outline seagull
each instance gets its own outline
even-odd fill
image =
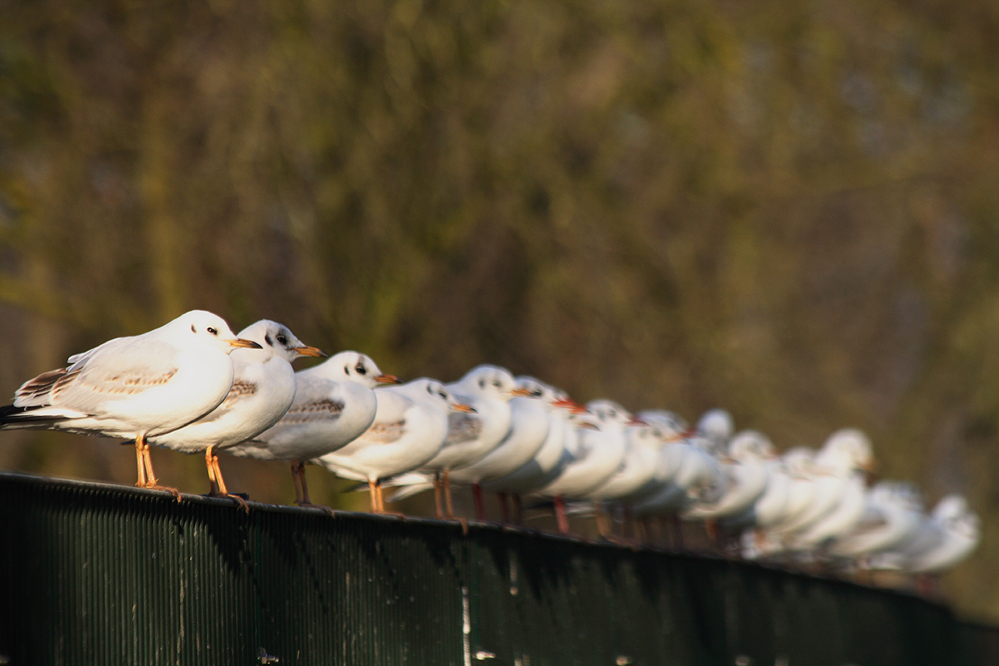
[[[927,574],[938,573],[951,568],[969,556],[977,546],[980,540],[980,522],[978,516],[970,510],[964,497],[955,494],[947,496],[940,501],[932,513],[931,519],[940,530],[942,534],[941,542],[935,547],[922,552],[911,554],[906,564],[906,569],[912,574]]]
[[[573,458],[555,479],[537,492],[553,498],[558,528],[561,533],[568,533],[568,522],[565,512],[564,498],[581,499],[607,481],[620,467],[625,457],[626,447],[624,428],[632,419],[632,414],[613,401],[602,399],[590,401],[586,406],[590,413],[572,416],[577,429],[578,438],[575,443],[575,449],[568,451]]]
[[[828,549],[829,554],[838,558],[865,559],[882,552],[898,549],[914,541],[925,517],[921,495],[912,484],[894,481],[881,481],[867,492],[863,517],[852,531],[836,540]]]
[[[664,446],[661,453],[662,477],[670,480],[654,495],[636,504],[632,509],[640,515],[664,513],[676,513],[697,502],[709,504],[716,502],[722,497],[727,486],[727,478],[723,472],[720,463],[707,449],[714,449],[714,443],[705,437],[693,436],[672,441]],[[638,417],[646,421],[654,417],[654,413],[640,412]]]
[[[859,430],[847,428],[832,433],[818,452],[811,456],[802,448],[796,463],[799,472],[804,472],[810,486],[804,509],[773,526],[764,533],[756,535],[755,539],[759,555],[769,555],[783,550],[802,551],[826,545],[826,541],[845,534],[858,523],[863,513],[865,474],[875,469],[870,440]]]
[[[658,426],[633,418],[625,426],[625,455],[621,464],[611,477],[595,488],[586,493],[585,498],[593,501],[598,530],[601,536],[608,539],[612,537],[605,515],[605,502],[616,501],[628,505],[630,499],[640,496],[647,496],[659,488],[661,483],[656,480],[660,451],[667,441],[667,436]]]
[[[116,338],[90,350],[71,356],[66,367],[44,373],[24,383],[16,392],[13,404],[0,409],[0,428],[40,428],[134,440],[138,475],[136,486],[170,491],[179,499],[179,491],[158,485],[149,453],[148,438],[168,433],[192,422],[216,408],[227,396],[233,383],[233,365],[228,355],[236,348],[260,348],[256,342],[237,338],[222,318],[209,312],[196,310],[184,314],[161,327],[140,335]]]
[[[218,407],[194,422],[165,434],[148,437],[150,444],[186,453],[204,452],[211,487],[210,494],[232,497],[248,512],[244,499],[227,491],[219,466],[217,453],[254,437],[278,422],[291,405],[296,393],[295,375],[291,362],[303,356],[326,357],[325,353],[315,347],[305,346],[285,325],[269,320],[261,320],[240,331],[238,337],[258,344],[258,348],[236,350],[230,355],[234,371],[234,380],[226,398]]]
[[[728,453],[722,468],[727,477],[725,492],[714,501],[697,503],[684,510],[683,518],[688,520],[705,519],[716,519],[739,514],[747,509],[764,494],[769,478],[767,461],[776,457],[773,446],[768,437],[757,431],[747,430],[737,434],[728,444]]]
[[[676,487],[671,483],[682,462],[682,453],[675,444],[683,442],[688,430],[686,422],[672,411],[657,409],[641,411],[635,416],[635,420],[646,424],[653,429],[653,434],[661,441],[657,442],[655,459],[651,463],[651,479],[636,490],[621,498],[617,503],[623,506],[626,526],[630,523],[634,506],[643,503],[664,493],[676,492]],[[647,538],[651,533],[648,521],[648,512],[639,518]],[[615,476],[626,474],[626,470],[620,470]],[[636,464],[625,459],[625,466]]]
[[[724,531],[730,533],[736,532],[750,528],[765,529],[774,525],[786,515],[791,506],[792,487],[793,481],[788,465],[784,459],[775,456],[766,461],[768,479],[765,491],[755,502],[742,513],[724,518],[721,522]]]
[[[944,496],[929,515],[923,515],[915,538],[907,543],[872,559],[868,566],[877,569],[901,569],[913,574],[936,574],[951,568],[967,557],[978,545],[980,538],[980,524],[978,516],[970,510],[964,497],[956,494]]]
[[[475,487],[491,480],[500,478],[513,472],[534,458],[546,441],[551,425],[549,416],[555,402],[560,399],[553,388],[532,377],[523,376],[515,378],[516,388],[528,394],[515,397],[510,401],[511,418],[509,431],[499,445],[481,459],[469,465],[451,472],[450,477],[451,482]]]
[[[417,472],[395,480],[394,485],[408,486],[394,495],[394,499],[401,499],[431,487],[431,480],[436,493],[435,498],[439,497],[439,487],[443,487],[445,507],[444,516],[450,518],[455,516],[451,500],[450,471],[475,463],[497,447],[509,431],[511,419],[510,400],[515,397],[528,395],[529,391],[517,387],[513,376],[504,368],[483,364],[468,371],[462,378],[445,386],[459,401],[472,407],[472,411],[452,413],[449,419],[449,433],[444,445],[432,459],[420,467]],[[473,484],[478,519],[483,517],[481,488]]]
[[[512,494],[514,505],[514,523],[521,523],[521,495],[536,491],[554,480],[572,459],[570,452],[576,445],[566,443],[576,441],[576,428],[570,422],[571,414],[587,414],[588,410],[583,406],[569,399],[563,391],[546,386],[551,392],[552,398],[549,402],[547,434],[540,448],[532,458],[515,470],[501,477],[485,481],[481,484],[483,488],[499,494],[505,522],[506,496]]]
[[[316,366],[295,373],[296,392],[291,406],[277,423],[247,442],[226,451],[232,455],[268,460],[279,460],[292,463],[292,477],[296,493],[296,505],[312,506],[306,483],[304,465],[306,461],[317,458],[343,447],[366,431],[375,418],[377,403],[373,388],[378,385],[400,383],[395,376],[383,374],[371,358],[355,351],[342,351]]]
[[[373,423],[365,432],[342,448],[322,456],[315,461],[342,478],[368,482],[372,513],[386,513],[381,484],[383,479],[414,470],[434,457],[443,446],[448,434],[449,415],[454,412],[470,413],[472,408],[460,402],[438,381],[426,378],[421,378],[399,386],[390,386],[374,392],[377,402],[377,410]]]
[[[697,435],[709,441],[711,445],[703,448],[712,452],[720,453],[727,449],[728,441],[732,438],[734,431],[734,424],[731,414],[726,410],[719,408],[715,408],[705,412],[699,419],[695,429]]]

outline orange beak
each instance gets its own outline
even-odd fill
[[[293,348],[299,355],[313,357],[324,358],[329,357],[327,353],[315,347],[307,346]]]
[[[477,413],[477,411],[471,406],[467,404],[457,404],[452,406],[454,410],[467,413]]]
[[[531,391],[526,389],[520,388],[515,388],[509,392],[511,395],[517,397],[522,397],[529,396],[533,395]]]
[[[261,349],[261,345],[255,342],[250,340],[237,338],[238,339],[229,340],[228,343],[234,348],[238,348]]]
[[[404,382],[396,376],[392,375],[379,375],[374,378],[376,382],[383,384],[400,384]]]

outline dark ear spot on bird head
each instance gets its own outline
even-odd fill
[[[194,323],[193,325],[192,323],[191,328],[192,333],[196,333],[196,329]]]
[[[269,333],[265,335],[265,341],[268,345],[273,347],[273,342],[271,338]]]
[[[480,388],[482,388],[484,389],[486,385],[486,383],[484,379],[480,379],[478,383],[479,383]]]

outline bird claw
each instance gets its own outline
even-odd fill
[[[468,520],[465,518],[452,513],[444,517],[448,520],[455,520],[459,522],[461,526],[463,535],[467,535],[469,532]]]
[[[407,516],[403,513],[399,512],[381,510],[371,512],[375,515],[384,516],[388,516],[400,518],[404,523],[407,519]]]
[[[308,508],[317,509],[322,511],[334,519],[336,517],[335,512],[331,507],[322,505],[317,505],[307,502],[295,502],[301,508]]]
[[[247,501],[239,495],[226,492],[220,492],[214,486],[211,491],[205,497],[227,498],[232,500],[248,515],[250,511]]]
[[[165,491],[171,493],[176,501],[179,503],[182,501],[181,493],[178,488],[164,486],[157,483],[155,479],[152,481],[141,485],[137,483],[136,486],[151,490]]]

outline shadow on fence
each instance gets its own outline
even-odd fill
[[[335,519],[313,510],[252,504],[248,515],[226,501],[186,496],[179,505],[169,495],[123,487],[0,474],[0,663],[21,666],[48,664],[315,664],[468,665],[479,662],[520,666],[614,664],[938,666],[999,663],[999,632],[994,628],[956,621],[947,608],[913,596],[720,559],[621,548],[473,524],[466,536],[456,523],[338,513]]]

